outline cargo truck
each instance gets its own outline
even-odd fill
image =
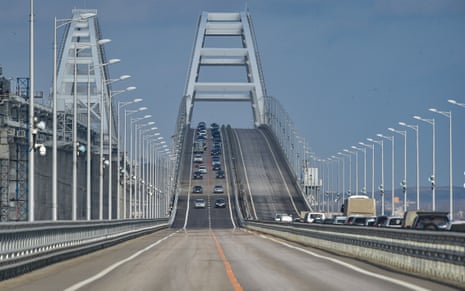
[[[344,203],[341,208],[341,212],[346,216],[362,215],[365,216],[376,216],[376,206],[375,199],[369,197],[365,195],[355,195],[349,197],[344,200]]]

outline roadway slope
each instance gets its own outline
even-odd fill
[[[247,213],[243,213],[245,218],[254,219],[266,220],[274,218],[276,213],[287,213],[297,217],[301,211],[309,210],[300,191],[295,184],[285,158],[271,133],[263,127],[257,129],[233,129],[233,135],[236,140],[235,153],[233,154],[237,157],[236,166],[237,180],[239,184],[240,193],[243,204],[242,208]]]

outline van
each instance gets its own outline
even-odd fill
[[[429,215],[430,216],[438,216],[447,217],[447,222],[448,220],[448,212],[434,211],[416,210],[412,210],[410,211],[406,211],[404,214],[402,228],[418,228],[418,226],[414,226],[414,224],[417,220],[417,217]]]
[[[306,213],[304,218],[304,222],[311,223],[323,223],[323,222],[325,219],[326,218],[324,213],[314,212],[309,212],[307,213]]]

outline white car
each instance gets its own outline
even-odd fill
[[[293,219],[291,215],[284,213],[277,213],[275,216],[275,221],[280,222],[284,222],[289,223],[293,222]]]
[[[204,199],[198,198],[200,199],[195,199],[195,203],[194,204],[195,208],[205,208],[206,206],[206,204],[205,199]]]
[[[207,167],[205,165],[201,165],[198,167],[198,171],[203,174],[208,172]]]
[[[194,163],[201,163],[203,162],[203,158],[202,154],[195,154],[193,159]]]
[[[224,190],[223,185],[219,184],[214,186],[214,191],[212,192],[217,193],[224,193]]]

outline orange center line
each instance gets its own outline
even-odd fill
[[[232,286],[235,291],[242,291],[243,289],[237,279],[233,271],[230,263],[227,259],[220,244],[218,240],[213,232],[210,233],[212,237],[215,242],[217,250],[222,260],[225,267],[226,273],[230,282]]]

